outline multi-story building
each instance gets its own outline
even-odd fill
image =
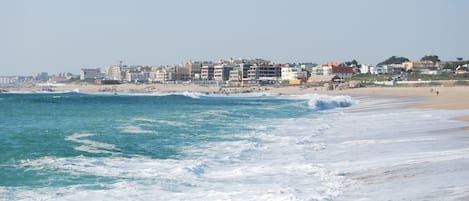
[[[248,71],[248,80],[254,80],[258,82],[274,82],[278,81],[281,77],[281,66],[279,65],[265,64],[261,64],[259,65],[255,64],[249,67],[251,68]]]
[[[104,74],[102,73],[101,72],[100,68],[82,68],[80,71],[80,80],[87,81],[97,80],[101,80],[104,78]]]
[[[46,72],[42,72],[37,74],[34,76],[34,79],[35,81],[44,82],[48,81],[49,77],[49,74]]]
[[[112,65],[108,68],[107,75],[107,79],[111,80],[115,80],[120,81],[122,80],[121,67],[117,65]]]
[[[186,81],[191,79],[192,78],[189,66],[185,66],[186,65],[182,66],[176,66],[175,71],[175,80],[182,80]]]
[[[205,64],[201,67],[201,71],[200,78],[203,80],[213,80],[214,78],[214,65],[211,63],[207,63]]]
[[[232,82],[241,82],[243,77],[242,76],[242,71],[238,68],[237,70],[236,68],[232,70],[229,73],[229,81]]]
[[[0,86],[8,86],[16,84],[18,80],[18,77],[16,76],[0,76]]]
[[[163,83],[174,80],[175,75],[174,71],[167,69],[163,68],[163,69],[158,70],[155,72],[155,76],[154,81],[156,82]]]
[[[215,65],[214,68],[214,80],[220,81],[224,81],[228,80],[230,75],[230,71],[234,69],[234,65],[232,64],[221,64],[219,65]]]
[[[367,64],[361,64],[360,67],[360,73],[363,74],[371,73],[371,70],[370,70],[372,66],[373,65]]]
[[[188,69],[188,73],[190,74],[190,78],[193,79],[200,79],[201,72],[201,68],[203,64],[203,62],[199,61],[189,61],[184,64],[184,67]]]
[[[286,80],[284,81],[292,80],[296,80],[300,79],[305,80],[307,79],[307,72],[302,70],[301,68],[286,66],[281,68],[281,80]]]

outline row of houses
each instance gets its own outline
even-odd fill
[[[348,66],[339,66],[338,63],[331,63],[320,65],[311,63],[285,64],[276,64],[270,61],[262,59],[239,59],[235,60],[231,59],[229,60],[216,62],[206,61],[191,61],[187,62],[182,65],[162,66],[137,66],[113,65],[108,68],[106,73],[102,72],[100,68],[83,68],[80,72],[80,79],[85,81],[104,80],[113,80],[121,82],[139,82],[162,83],[179,80],[183,81],[206,82],[212,82],[234,84],[251,83],[277,83],[281,82],[300,83],[305,82],[311,77],[337,75],[342,78],[348,78],[352,76],[353,72],[353,68]]]
[[[40,83],[49,81],[53,78],[64,77],[71,75],[70,73],[61,73],[58,75],[50,75],[46,72],[40,72],[42,73],[38,73],[31,76],[0,76],[0,86],[4,87],[13,86],[18,84],[27,83]]]
[[[379,75],[386,74],[398,74],[402,72],[413,72],[421,74],[440,74],[443,70],[445,62],[420,61],[419,61],[410,61],[396,64],[389,64],[373,66],[374,65],[361,64],[358,68],[360,73],[367,73]]]
[[[415,72],[423,74],[439,74],[444,64],[441,62],[435,63],[431,61],[411,61],[398,64],[378,65],[376,66],[364,64],[356,65],[345,62],[332,62],[319,65],[311,63],[293,63],[277,64],[267,60],[261,59],[231,59],[229,60],[221,60],[217,62],[207,61],[192,61],[186,62],[181,65],[149,66],[141,66],[113,65],[108,68],[106,72],[102,72],[100,68],[87,68],[81,69],[80,76],[80,80],[109,80],[132,83],[137,82],[160,83],[165,83],[175,81],[181,81],[204,82],[233,84],[256,83],[295,83],[299,84],[313,80],[319,80],[323,77],[333,77],[337,76],[341,80],[349,78],[358,73],[379,75],[384,74],[399,74],[403,72]]]

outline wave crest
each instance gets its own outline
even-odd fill
[[[314,95],[316,96],[309,100],[308,104],[311,108],[319,110],[325,110],[339,108],[348,107],[352,106],[353,102],[352,98],[350,96],[346,96],[342,95],[337,96],[319,95]]]

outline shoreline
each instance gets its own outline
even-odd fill
[[[261,86],[239,87],[222,87],[214,85],[176,84],[131,84],[109,85],[100,85],[84,83],[82,84],[66,84],[46,86],[32,85],[30,84],[21,86],[6,88],[0,88],[0,93],[5,92],[39,92],[43,91],[50,92],[71,92],[75,91],[85,93],[169,93],[190,92],[223,94],[246,93],[266,93],[288,95],[315,94],[338,95],[361,95],[368,96],[401,97],[421,97],[426,99],[424,101],[408,107],[427,109],[444,110],[469,110],[469,87],[463,86],[459,86],[445,87],[441,86],[437,87],[374,87],[354,88],[339,90],[328,90],[323,87],[285,86]],[[452,118],[456,120],[469,122],[469,115]],[[464,129],[469,130],[469,125]],[[437,90],[439,94],[436,94]]]

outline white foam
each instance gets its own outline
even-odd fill
[[[177,121],[164,120],[160,119],[155,119],[140,117],[136,118],[134,118],[133,121],[145,122],[150,123],[156,123],[169,126],[173,126],[178,127],[187,126],[187,124],[183,122]]]
[[[340,95],[334,95],[314,94],[305,94],[301,95],[285,95],[278,97],[280,98],[289,99],[308,100],[308,104],[310,108],[317,110],[323,110],[339,108],[348,107],[352,106],[353,104],[357,104],[360,102],[357,100],[353,100],[350,96]]]
[[[446,198],[460,198],[468,195],[469,176],[469,150],[466,143],[467,133],[461,128],[468,123],[450,120],[453,116],[467,114],[467,111],[437,111],[400,109],[392,105],[381,108],[380,102],[387,105],[389,101],[375,101],[371,99],[356,105],[357,111],[363,106],[371,110],[356,112],[334,110],[330,112],[300,118],[282,119],[267,119],[260,121],[246,123],[250,131],[245,133],[233,133],[218,141],[211,141],[180,148],[184,158],[166,160],[140,156],[122,157],[114,154],[110,157],[94,158],[81,156],[66,158],[50,157],[21,161],[20,166],[28,169],[49,170],[65,172],[75,175],[93,175],[112,178],[115,182],[102,184],[104,190],[91,190],[85,185],[74,185],[60,188],[48,187],[36,189],[14,189],[15,200],[28,200],[32,198],[42,200],[244,200],[424,200],[428,200],[428,195],[434,196],[429,200],[446,200]],[[92,134],[74,134],[68,139],[87,145],[86,138]],[[142,121],[162,123],[155,119],[139,119]]]
[[[94,140],[82,139],[87,137],[94,136],[93,134],[81,133],[75,133],[71,135],[66,137],[65,140],[70,141],[71,141],[82,144],[79,146],[73,148],[77,150],[90,153],[116,153],[112,151],[116,151],[115,145],[100,142],[92,141]]]
[[[126,126],[121,128],[121,130],[123,133],[140,134],[156,134],[159,132],[152,130],[146,130],[138,126],[133,126],[134,125],[130,126]]]

